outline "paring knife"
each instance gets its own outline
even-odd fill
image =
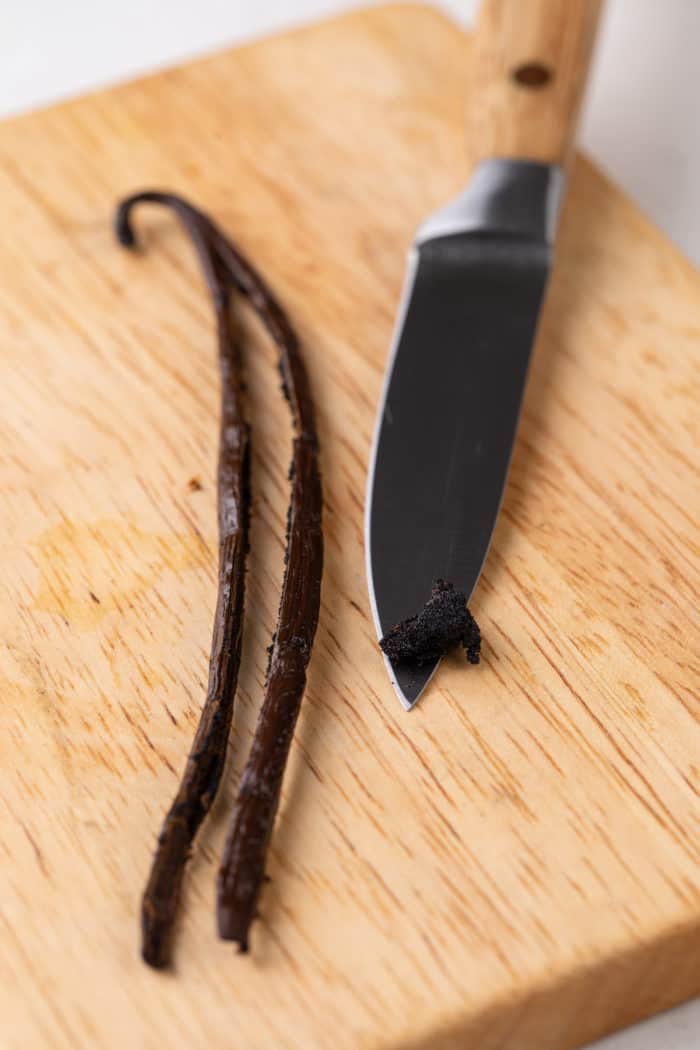
[[[380,638],[399,622],[421,611],[435,581],[442,577],[470,597],[485,560],[505,486],[533,343],[551,264],[553,241],[565,184],[565,172],[600,13],[601,0],[484,0],[478,26],[476,76],[470,98],[469,151],[479,158],[465,192],[422,224],[414,241],[379,411],[369,474],[366,513],[366,544],[369,590],[377,632]],[[404,708],[412,708],[440,661],[419,665],[386,661],[391,679]]]

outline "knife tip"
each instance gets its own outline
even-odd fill
[[[385,658],[390,677],[398,698],[405,710],[410,711],[419,700],[432,677],[439,663],[439,659],[417,666],[409,665],[392,664],[389,658]]]

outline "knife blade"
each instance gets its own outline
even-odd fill
[[[530,360],[552,261],[552,249],[565,183],[564,173],[600,11],[600,0],[485,0],[479,22],[476,107],[472,136],[482,153],[465,191],[420,226],[412,248],[379,408],[368,478],[365,538],[370,599],[378,637],[422,609],[439,577],[471,596],[485,560],[505,487]],[[385,658],[391,681],[404,708],[412,708],[440,662],[401,663]]]

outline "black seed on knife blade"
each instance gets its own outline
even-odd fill
[[[445,580],[437,580],[433,586],[430,598],[420,612],[396,625],[380,641],[380,647],[393,663],[411,663],[419,665],[439,659],[458,644],[462,644],[466,651],[468,663],[479,664],[481,637],[479,628],[467,606],[466,595]]]

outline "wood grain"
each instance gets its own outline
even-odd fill
[[[468,38],[428,8],[399,6],[355,14],[4,124],[0,129],[2,410],[0,416],[1,651],[0,1025],[3,1048],[299,1047],[563,1050],[700,991],[697,437],[699,281],[689,264],[587,161],[577,157],[503,514],[474,604],[486,644],[480,669],[447,660],[419,707],[408,716],[395,701],[370,624],[363,558],[363,494],[372,426],[408,245],[417,222],[458,191],[472,162],[463,131],[471,55]],[[151,973],[138,958],[138,904],[155,837],[187,752],[205,689],[216,571],[215,465],[219,399],[214,333],[192,253],[168,216],[141,217],[148,259],[120,252],[109,228],[115,199],[147,183],[182,191],[210,210],[260,265],[300,328],[319,412],[325,496],[326,561],[320,626],[273,843],[270,875],[248,959],[214,937],[214,882],[228,811],[256,719],[281,576],[289,432],[268,343],[248,324],[255,507],[242,673],[225,788],[187,871],[174,977]]]
[[[467,136],[479,158],[510,157],[567,165],[571,158],[578,115],[585,87],[603,0],[483,0],[480,9],[477,37],[478,47],[473,60],[472,91],[468,113]]]

